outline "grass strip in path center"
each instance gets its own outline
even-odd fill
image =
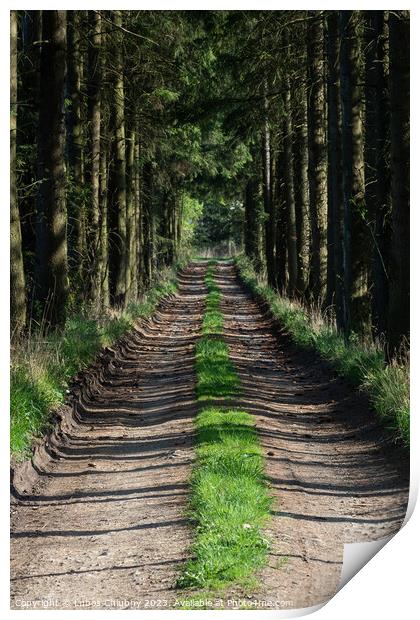
[[[192,487],[190,505],[192,516],[197,524],[197,534],[191,550],[193,556],[186,564],[178,582],[178,587],[193,588],[210,591],[234,584],[245,586],[255,584],[254,571],[265,564],[268,551],[268,543],[261,531],[269,516],[271,501],[264,473],[264,462],[256,431],[253,417],[249,413],[231,406],[231,398],[238,395],[239,381],[229,355],[228,347],[221,337],[223,326],[223,316],[220,310],[220,293],[214,279],[215,263],[210,262],[205,279],[208,290],[201,338],[196,347],[197,397],[203,406],[196,419],[197,441],[196,453],[197,458],[191,481]],[[211,401],[224,399],[227,404],[212,406]]]

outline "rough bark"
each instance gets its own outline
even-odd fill
[[[11,334],[13,338],[17,338],[26,324],[26,305],[25,278],[23,260],[21,228],[17,192],[16,159],[17,115],[17,14],[16,10],[10,10],[10,17],[10,143],[10,282],[11,304],[10,308],[11,316]]]
[[[101,126],[101,85],[102,79],[101,38],[101,15],[96,11],[89,11],[90,37],[88,59],[88,68],[89,82],[88,95],[89,101],[90,141],[91,151],[90,176],[91,196],[89,214],[89,228],[88,232],[89,244],[89,280],[88,284],[90,300],[96,305],[100,303],[101,290],[100,285],[100,250],[100,150],[101,142],[100,138]]]
[[[368,277],[368,269],[371,241],[364,211],[364,169],[363,150],[361,77],[362,73],[358,13],[351,11],[341,11],[340,17],[341,52],[340,57],[341,71],[340,76],[343,119],[343,148],[342,152],[345,243],[345,267],[347,271],[345,278],[345,287],[348,309],[345,330],[348,334],[351,329],[357,331],[365,330],[369,320]]]
[[[83,11],[68,11],[67,36],[67,55],[68,59],[67,86],[67,95],[71,103],[67,113],[67,149],[68,171],[70,180],[68,202],[69,240],[69,261],[71,270],[76,276],[77,284],[81,285],[87,260],[85,187],[84,155],[85,141],[82,114],[82,105],[83,57],[80,40],[82,31],[82,25]]]
[[[110,302],[109,281],[109,262],[108,239],[108,145],[105,139],[102,139],[100,150],[100,184],[99,188],[100,220],[100,249],[99,268],[100,280],[101,302],[104,307],[108,306]]]
[[[122,49],[119,35],[116,37],[114,49],[115,61],[114,96],[115,148],[115,175],[116,193],[115,197],[117,213],[117,227],[115,261],[116,259],[116,266],[115,302],[120,305],[125,305],[127,274],[127,251],[126,194],[126,163],[125,128],[124,82]],[[122,18],[121,11],[113,11],[113,21],[117,30],[122,27]]]
[[[264,127],[262,134],[262,160],[263,194],[265,217],[265,251],[267,275],[267,280],[269,285],[274,287],[276,283],[275,272],[275,214],[271,191],[272,185],[271,138],[270,128],[268,118],[268,103],[267,98],[264,99],[265,113]]]
[[[143,213],[143,226],[144,236],[143,259],[144,266],[143,275],[143,284],[144,288],[149,287],[152,281],[153,275],[153,256],[154,252],[153,247],[153,229],[154,225],[153,218],[152,200],[153,192],[153,172],[151,162],[146,162],[143,169],[143,189],[142,193]]]
[[[328,254],[327,305],[334,305],[337,328],[343,332],[345,327],[344,308],[344,292],[343,283],[344,275],[343,252],[343,227],[344,223],[341,154],[341,118],[340,99],[339,56],[338,14],[335,10],[328,15],[328,39],[327,43],[328,73],[327,83],[328,87]]]
[[[297,89],[295,105],[293,106],[295,134],[294,147],[294,170],[295,180],[294,184],[295,198],[296,224],[297,248],[297,283],[296,287],[301,297],[304,295],[308,284],[309,264],[309,244],[310,240],[309,219],[309,191],[308,168],[308,135],[307,112],[307,100],[305,87]]]
[[[127,298],[134,299],[137,293],[136,260],[135,251],[135,242],[137,231],[135,212],[135,199],[134,176],[135,154],[135,132],[132,127],[128,133],[126,157],[127,169],[127,185],[126,208],[127,236],[127,257],[126,284]]]
[[[409,285],[410,275],[409,250],[410,246],[409,227],[410,222],[409,205],[409,153],[410,131],[409,117],[410,111],[410,77],[410,30],[409,11],[391,11],[389,17],[389,50],[391,125],[391,187],[392,209],[392,229],[389,300],[389,342],[390,356],[397,352],[403,340],[409,333]]]
[[[308,58],[308,135],[309,157],[309,186],[311,230],[310,283],[309,296],[319,303],[324,303],[326,291],[327,267],[327,162],[325,102],[324,65],[323,49],[324,45],[324,26],[322,13],[317,11],[311,11],[309,15],[307,48]]]
[[[375,335],[385,335],[387,330],[388,308],[388,281],[390,234],[390,179],[388,161],[389,139],[389,106],[388,83],[389,64],[388,53],[388,26],[384,11],[365,11],[366,30],[365,45],[365,178],[366,193],[365,197],[367,214],[373,240],[372,275],[372,322]]]
[[[285,79],[285,85],[286,91],[284,101],[285,109],[284,132],[284,174],[287,220],[287,239],[288,261],[288,291],[290,296],[295,296],[297,292],[297,273],[298,269],[297,262],[297,242],[296,223],[295,200],[294,186],[293,163],[293,143],[291,105],[290,79],[287,75]]]
[[[37,200],[38,233],[37,238],[37,297],[45,309],[44,318],[53,325],[64,323],[68,288],[67,264],[66,215],[66,184],[64,160],[65,132],[63,108],[66,71],[66,11],[43,11],[43,44],[41,56],[39,139],[38,161],[40,182]]]
[[[275,286],[280,292],[285,294],[287,290],[287,242],[288,222],[286,202],[284,176],[283,176],[285,165],[284,140],[284,136],[280,135],[280,147],[276,157],[275,174],[276,181],[274,198],[276,218],[276,227],[275,231],[276,239],[276,250],[275,259],[276,281]]]

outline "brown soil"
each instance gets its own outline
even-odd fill
[[[256,598],[278,607],[304,608],[326,601],[336,593],[340,580],[344,543],[378,540],[397,532],[404,520],[408,497],[408,481],[409,465],[406,452],[397,448],[379,426],[370,406],[360,393],[334,374],[316,355],[297,349],[283,333],[263,304],[252,299],[240,283],[232,266],[219,266],[217,284],[221,288],[226,342],[241,380],[242,396],[239,405],[254,415],[266,460],[266,470],[274,498],[273,518],[267,533],[272,542],[269,564],[261,576],[262,587]]]
[[[12,608],[47,606],[57,608],[172,608],[179,593],[174,588],[178,570],[186,558],[194,532],[186,516],[188,480],[193,458],[194,376],[194,345],[199,336],[206,290],[203,283],[205,265],[196,263],[181,275],[179,294],[163,302],[151,320],[143,322],[116,350],[109,350],[75,385],[53,433],[36,451],[33,468],[27,466],[16,470],[12,511]],[[230,264],[218,266],[217,281],[222,291],[225,337],[241,380],[242,394],[238,405],[255,415],[275,501],[268,535],[273,543],[268,566],[260,576],[262,584],[251,597],[276,606],[305,607],[324,601],[336,592],[340,577],[343,543],[377,540],[398,531],[404,517],[408,492],[408,464],[406,454],[399,451],[379,428],[367,402],[312,354],[299,352],[275,326],[269,314],[245,292]],[[236,588],[226,594],[241,595]],[[29,476],[36,472],[35,485]]]

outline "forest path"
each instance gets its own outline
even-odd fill
[[[377,540],[397,532],[404,518],[408,499],[409,464],[407,454],[396,448],[378,425],[366,399],[342,380],[333,376],[324,363],[313,354],[300,351],[274,327],[270,318],[243,288],[233,266],[219,264],[215,279],[222,294],[221,307],[224,317],[224,337],[240,379],[242,392],[238,405],[255,416],[259,436],[266,462],[266,471],[274,498],[272,518],[267,533],[272,542],[268,566],[260,576],[262,585],[255,597],[266,604],[261,608],[308,607],[327,600],[337,591],[341,575],[343,543]]]
[[[206,289],[204,282],[205,264],[195,263],[181,276],[179,293],[161,304],[158,311],[117,350],[117,355],[75,395],[73,422],[60,433],[53,434],[48,449],[53,458],[46,461],[32,495],[21,495],[14,503],[12,515],[12,608],[44,599],[54,608],[128,608],[132,600],[138,608],[172,607],[179,592],[173,589],[178,572],[185,559],[194,533],[185,516],[193,451],[195,400],[194,346],[200,334]],[[275,502],[267,534],[272,542],[268,565],[259,576],[261,585],[252,597],[267,607],[306,607],[327,600],[335,593],[340,579],[343,543],[380,539],[398,530],[404,517],[408,492],[408,463],[405,453],[401,453],[378,427],[366,401],[311,354],[299,351],[273,329],[271,320],[243,288],[231,263],[218,264],[214,278],[222,293],[221,307],[224,317],[224,337],[241,381],[241,395],[236,405],[254,414]],[[241,597],[241,589],[233,587],[224,596]]]
[[[185,515],[189,477],[193,455],[193,420],[196,413],[194,361],[195,342],[200,334],[206,288],[203,281],[206,265],[194,264],[179,277],[179,293],[161,303],[157,312],[129,337],[99,377],[89,382],[75,400],[75,415],[69,429],[61,435],[53,435],[48,450],[55,457],[46,461],[38,484],[29,496],[21,496],[12,508],[12,539],[11,552],[12,608],[20,608],[24,605],[40,605],[40,599],[48,600],[53,608],[103,609],[130,608],[130,601],[142,608],[172,605],[175,598],[174,583],[190,546],[191,529]]]

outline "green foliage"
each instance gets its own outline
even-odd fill
[[[235,259],[242,279],[253,292],[262,296],[268,303],[274,315],[281,323],[294,342],[301,346],[314,349],[333,366],[336,371],[355,385],[361,387],[368,395],[380,419],[395,437],[401,440],[405,446],[409,446],[409,367],[407,362],[386,364],[384,350],[375,342],[363,342],[354,333],[347,342],[331,322],[326,321],[317,311],[310,312],[297,302],[281,296],[259,280],[249,260],[241,256]]]
[[[67,384],[73,376],[92,362],[102,347],[111,345],[128,332],[139,318],[151,316],[159,300],[176,290],[176,283],[173,275],[167,273],[161,281],[145,295],[142,300],[129,306],[126,311],[118,313],[114,311],[110,315],[93,318],[81,313],[69,316],[63,329],[49,333],[46,337],[39,333],[35,334],[25,341],[23,349],[13,354],[11,373],[11,428],[10,435],[12,455],[18,460],[28,457],[33,439],[46,431],[50,422],[52,410],[64,402]]]
[[[214,281],[214,266],[210,265],[205,278],[208,290],[203,327],[203,336],[196,347],[197,399],[208,401],[226,399],[226,406],[205,406],[196,420],[197,436],[197,460],[192,478],[191,515],[197,522],[197,537],[192,548],[193,557],[188,561],[178,581],[178,586],[209,589],[222,588],[230,583],[248,584],[256,568],[265,564],[269,542],[262,536],[261,528],[268,519],[271,502],[265,481],[263,459],[252,416],[246,412],[228,406],[229,399],[238,395],[239,381],[230,359],[227,345],[217,337],[223,329],[223,318],[220,312],[220,293]]]

